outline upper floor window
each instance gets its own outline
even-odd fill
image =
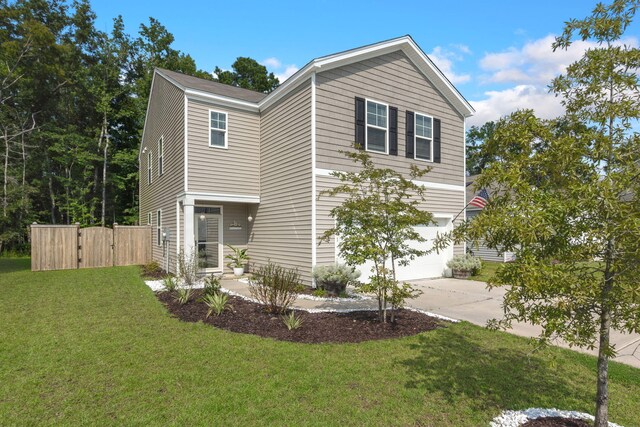
[[[388,142],[388,105],[367,100],[366,139],[366,150],[388,154],[387,140]]]
[[[163,173],[163,137],[161,137],[158,142],[158,176],[161,176]]]
[[[415,159],[429,161],[433,161],[433,118],[425,115],[416,113],[415,116]]]
[[[148,156],[147,163],[148,173],[148,184],[151,184],[152,182],[152,151],[149,151]]]
[[[162,246],[162,212],[161,210],[157,210],[156,223],[157,243],[158,246]]]
[[[227,148],[227,115],[226,113],[210,110],[210,133],[209,146],[214,147]]]

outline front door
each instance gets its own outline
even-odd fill
[[[194,208],[195,235],[199,269],[205,272],[218,272],[222,271],[223,260],[222,255],[223,250],[222,245],[223,237],[222,212],[220,207],[196,207]]]

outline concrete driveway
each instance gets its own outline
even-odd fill
[[[486,326],[488,320],[502,317],[503,312],[501,304],[505,289],[497,288],[489,291],[484,282],[467,280],[452,279],[413,280],[411,284],[422,290],[424,294],[413,300],[409,301],[409,305],[413,307],[456,319],[464,320],[477,325]],[[612,330],[611,337],[618,354],[614,360],[640,368],[640,334],[622,334]],[[532,325],[519,323],[514,325],[509,332],[526,337],[534,337],[539,335],[541,328]],[[572,349],[597,356],[597,350]],[[570,348],[563,342],[557,342],[559,346]]]

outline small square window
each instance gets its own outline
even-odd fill
[[[212,147],[227,148],[227,114],[222,112],[210,111],[210,138],[209,145]]]

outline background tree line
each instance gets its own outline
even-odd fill
[[[160,67],[215,81],[214,75],[199,69],[191,56],[172,48],[174,37],[156,18],[140,25],[138,34],[134,37],[125,32],[122,16],[115,18],[111,29],[105,33],[95,28],[95,15],[88,0],[65,1],[57,0],[0,0],[0,201],[0,251],[19,251],[27,249],[27,227],[32,222],[67,224],[78,222],[83,225],[135,224],[138,218],[138,151],[154,67]],[[222,82],[267,92],[278,86],[278,80],[252,58],[238,58],[232,71],[220,71]]]

